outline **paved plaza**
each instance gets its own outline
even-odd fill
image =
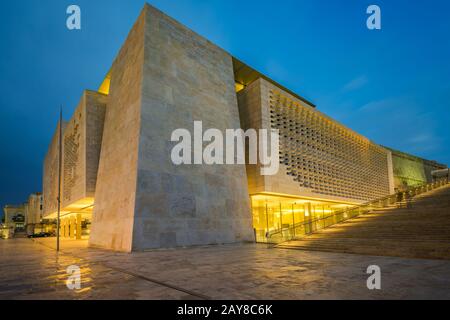
[[[160,250],[127,254],[88,248],[85,241],[62,241],[62,251],[58,255],[54,249],[55,238],[38,240],[22,239],[0,240],[0,299],[232,299],[450,299],[450,261],[442,260],[409,259],[269,248],[264,245],[251,244],[201,247],[182,249]],[[366,286],[367,275],[366,270],[369,265],[379,265],[382,273],[382,290],[368,290]],[[76,264],[81,270],[81,290],[70,290],[66,287],[67,267]]]

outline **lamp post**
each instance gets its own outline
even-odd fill
[[[61,200],[61,185],[62,163],[62,107],[60,108],[59,127],[59,144],[58,171],[58,194],[57,201],[58,199],[57,221],[57,230],[56,232],[57,240],[56,249],[58,253],[60,249],[60,222]]]

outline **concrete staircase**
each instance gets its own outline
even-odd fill
[[[334,252],[386,256],[392,256],[412,258],[443,259],[450,259],[450,184],[420,195],[411,200],[409,207],[404,203],[399,206],[392,206],[388,208],[375,210],[369,213],[330,227],[299,239],[279,244],[277,248]]]

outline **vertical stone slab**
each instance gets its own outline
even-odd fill
[[[95,203],[90,240],[90,245],[121,251],[131,251],[135,203],[137,168],[138,146],[140,126],[140,117],[142,77],[142,71],[144,56],[144,31],[145,17],[144,10],[136,22],[113,64],[111,71],[111,82],[108,105],[106,110],[99,166],[98,171],[95,195]]]
[[[85,126],[86,134],[86,146],[85,155],[86,159],[85,178],[85,197],[94,197],[100,157],[100,153],[102,142],[105,115],[108,98],[106,95],[91,91],[85,91],[84,98],[86,105],[86,116],[85,114],[86,122]]]
[[[73,115],[68,122],[63,122],[62,151],[61,210],[66,213],[75,212],[81,208],[91,206],[95,191],[103,128],[103,124],[108,96],[91,91],[85,90]],[[55,220],[57,211],[59,143],[59,124],[49,147],[44,163],[43,182],[44,211],[43,216]]]
[[[72,212],[77,209],[70,206],[81,200],[94,197],[99,161],[105,113],[107,101],[107,96],[91,91],[85,90],[79,104],[67,125],[63,137],[63,159],[62,194],[62,207]]]
[[[61,194],[62,208],[66,207],[78,200],[84,198],[85,194],[85,179],[86,159],[85,155],[86,145],[86,109],[85,96],[84,93],[72,117],[68,122],[63,134],[63,156],[62,177]]]
[[[62,126],[61,130],[63,133],[68,123],[63,121],[61,124],[58,122],[55,132],[53,136],[46,155],[44,160],[43,171],[43,215],[44,217],[48,215],[56,213],[58,208],[57,195],[58,197],[58,174],[59,148],[59,138],[60,126]]]
[[[392,152],[390,151],[388,151],[388,156],[387,154],[388,160],[388,167],[389,185],[389,190],[390,194],[394,194],[395,193],[395,189],[394,170],[393,165]]]
[[[263,115],[265,115],[265,109],[262,107],[263,103],[262,95],[261,78],[248,85],[244,90],[242,90],[237,94],[241,125],[244,130],[253,129],[257,130],[262,129],[269,129],[263,121]],[[249,194],[255,194],[265,190],[265,176],[260,174],[261,165],[247,164],[246,169],[248,182]],[[248,148],[246,148],[246,153],[248,153]]]
[[[185,128],[193,133],[193,122],[202,120],[204,129],[215,128],[223,131],[240,127],[231,56],[221,49],[164,14],[150,6],[146,5],[145,42],[139,150],[133,242],[133,250],[154,248],[229,243],[254,240],[250,210],[246,173],[244,165],[173,165],[170,157],[171,149],[176,143],[170,142],[172,131],[178,128]]]

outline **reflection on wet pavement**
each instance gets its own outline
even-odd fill
[[[253,244],[200,247],[185,249],[159,250],[127,254],[88,248],[84,242],[62,242],[62,252],[57,255],[54,249],[54,239],[31,240],[27,239],[0,240],[0,299],[285,299],[429,299],[450,299],[450,261],[409,259],[275,249]],[[367,268],[371,264],[380,265],[382,273],[382,290],[371,291],[366,288]],[[66,285],[68,277],[67,266],[79,266],[81,273],[81,289],[69,290]]]

